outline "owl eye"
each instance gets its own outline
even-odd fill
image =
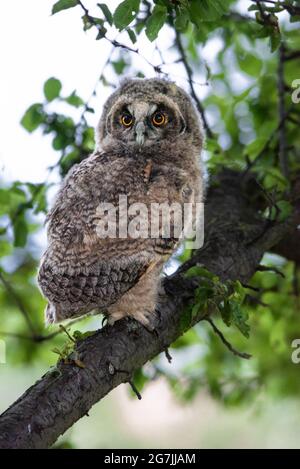
[[[156,126],[161,126],[167,123],[167,116],[163,113],[159,111],[155,113],[154,113],[152,117],[152,123]]]
[[[133,118],[129,113],[125,113],[120,117],[120,121],[123,126],[125,127],[129,127],[131,126],[133,122]]]

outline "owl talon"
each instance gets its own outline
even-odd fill
[[[101,323],[102,327],[103,327],[107,324],[109,324],[109,318],[106,316],[104,316]]]
[[[159,321],[158,315],[157,315],[156,311],[151,311],[147,310],[143,312],[138,311],[131,315],[131,317],[135,319],[138,322],[149,332],[158,335],[156,328],[157,325]]]

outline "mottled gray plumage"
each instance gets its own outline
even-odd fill
[[[177,202],[182,204],[193,199],[200,201],[202,197],[202,177],[199,165],[203,139],[201,123],[188,95],[173,83],[160,79],[126,80],[109,98],[105,104],[97,131],[97,151],[80,164],[73,167],[65,179],[48,218],[48,247],[41,262],[38,279],[39,285],[48,302],[46,316],[47,322],[55,322],[89,313],[94,309],[106,312],[111,323],[127,315],[135,318],[146,325],[155,308],[159,276],[164,263],[177,246],[178,238],[148,238],[102,239],[97,234],[98,215],[96,210],[100,202],[109,202],[118,205],[120,194],[128,195],[128,204],[143,202],[150,207],[150,203]]]

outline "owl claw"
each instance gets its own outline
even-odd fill
[[[142,324],[143,327],[149,332],[154,333],[158,335],[156,328],[157,325],[159,321],[159,318],[156,311],[151,311],[147,310],[142,312],[138,311],[131,315],[135,320]]]
[[[106,316],[104,316],[101,323],[101,324],[103,328],[106,324],[110,324],[109,322],[109,318]]]

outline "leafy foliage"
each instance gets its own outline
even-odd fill
[[[53,6],[52,10],[52,14],[54,14],[66,9],[68,9],[77,6],[79,2],[77,1],[79,0],[58,0]]]
[[[116,27],[120,30],[124,29],[127,26],[133,21],[137,14],[139,10],[140,0],[123,0],[117,8],[113,16],[113,21]]]

